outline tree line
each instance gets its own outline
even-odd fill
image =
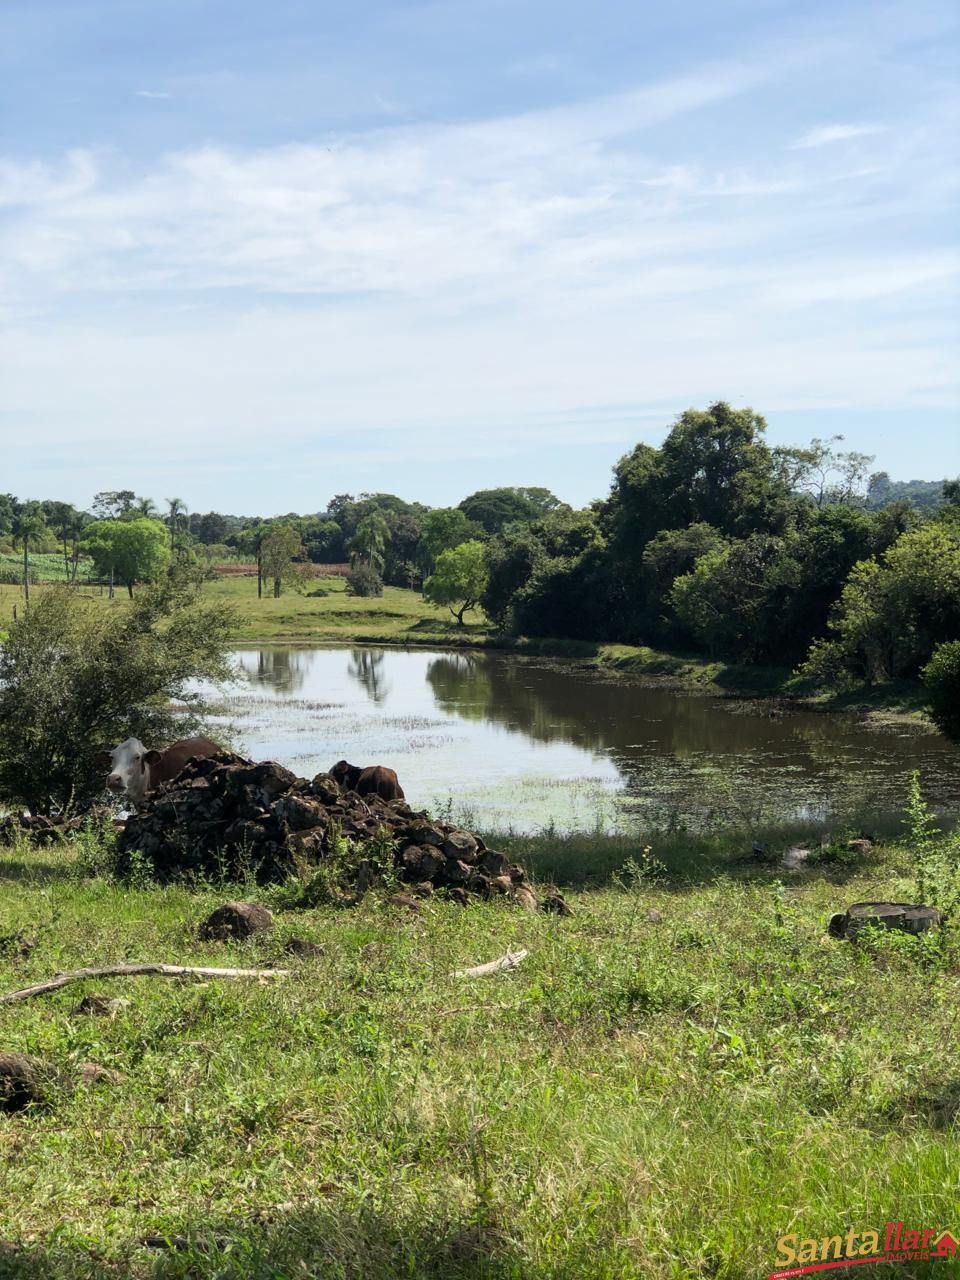
[[[65,570],[75,572],[80,553],[128,587],[156,576],[166,563],[233,557],[257,562],[259,592],[303,585],[312,578],[311,564],[349,563],[348,590],[374,596],[387,584],[421,588],[427,598],[451,609],[459,623],[477,605],[503,633],[665,645],[736,663],[798,666],[820,684],[873,683],[919,676],[937,656],[937,671],[951,667],[940,646],[960,643],[960,482],[893,482],[885,472],[871,474],[872,457],[842,448],[842,437],[814,440],[805,447],[770,447],[761,415],[722,402],[680,415],[659,447],[641,443],[617,462],[609,495],[577,511],[544,488],[506,487],[475,492],[454,507],[432,509],[388,493],[337,494],[320,513],[263,518],[188,512],[180,499],[168,499],[164,510],[126,490],[97,493],[90,513],[52,502],[23,503],[0,494],[0,539],[9,534],[26,551],[43,530],[61,540]]]

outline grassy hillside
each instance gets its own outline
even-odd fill
[[[138,978],[86,984],[0,1009],[2,1046],[46,1058],[69,1074],[91,1060],[112,1073],[106,1083],[62,1087],[44,1110],[0,1117],[0,1237],[23,1253],[0,1253],[0,1274],[45,1277],[559,1277],[746,1280],[774,1270],[776,1238],[790,1231],[817,1238],[900,1219],[916,1227],[954,1227],[959,1196],[960,949],[896,935],[858,946],[824,937],[829,912],[859,898],[910,896],[909,856],[894,846],[859,867],[789,876],[737,870],[717,847],[694,881],[567,892],[575,917],[532,916],[495,902],[463,908],[432,899],[415,915],[369,895],[359,908],[278,912],[273,934],[246,944],[199,943],[195,926],[224,897],[257,895],[278,907],[280,897],[237,885],[206,892],[116,885],[81,873],[77,851],[0,854],[0,936],[22,929],[39,943],[29,957],[0,956],[0,990],[13,990],[62,969],[136,959],[229,966],[288,964],[291,976],[276,982]],[[451,978],[451,970],[496,957],[508,947],[530,949],[517,971],[469,981]],[[112,1019],[75,1013],[80,997],[95,990],[125,996],[132,1002]],[[283,942],[293,934],[320,943],[324,954],[304,961],[285,955]],[[927,1273],[899,1265],[869,1273],[904,1278]],[[150,1250],[139,1241],[164,1234],[180,1247]]]

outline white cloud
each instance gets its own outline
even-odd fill
[[[865,123],[863,124],[835,124],[817,127],[809,130],[791,144],[792,149],[814,149],[836,143],[877,134],[886,131],[885,125]]]
[[[928,211],[942,168],[931,161],[937,138],[884,144],[852,170],[812,143],[789,155],[739,150],[708,165],[699,146],[658,154],[658,124],[744,94],[778,70],[770,63],[706,67],[678,79],[589,102],[478,123],[392,127],[317,143],[244,149],[212,145],[173,152],[137,173],[118,155],[74,152],[59,162],[0,162],[0,309],[8,328],[4,392],[12,415],[32,415],[50,448],[76,443],[119,457],[141,449],[161,467],[173,449],[191,457],[244,448],[286,458],[322,439],[376,430],[401,443],[376,446],[383,457],[463,459],[583,438],[589,412],[565,428],[577,405],[687,405],[721,396],[767,409],[952,403],[952,337],[939,316],[958,257],[936,245],[913,250],[888,237],[891,209],[905,226],[914,210]],[[892,297],[904,315],[897,330],[869,311]]]
[[[146,99],[157,100],[169,99],[171,96],[169,92],[144,89],[137,89],[136,96]]]

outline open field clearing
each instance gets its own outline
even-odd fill
[[[718,848],[692,864],[691,879],[648,884],[641,875],[605,889],[566,892],[574,917],[537,916],[495,902],[463,908],[435,897],[410,912],[371,894],[355,909],[281,910],[291,891],[234,885],[192,892],[87,877],[98,850],[89,842],[68,851],[5,850],[0,861],[0,936],[21,932],[37,944],[26,956],[10,941],[0,962],[3,992],[16,990],[67,968],[135,961],[290,969],[289,978],[267,981],[128,978],[87,982],[0,1009],[3,1048],[44,1058],[62,1073],[43,1105],[0,1117],[0,1237],[17,1251],[0,1254],[0,1274],[43,1277],[215,1276],[724,1278],[742,1280],[774,1270],[776,1239],[789,1231],[817,1238],[898,1219],[937,1228],[953,1225],[960,1196],[959,1037],[960,959],[956,941],[888,935],[856,946],[824,936],[828,914],[852,901],[910,894],[910,855],[891,845],[856,865],[792,874],[739,869]],[[197,941],[197,924],[228,897],[255,898],[275,908],[275,929],[241,945]],[[519,969],[469,981],[451,971],[496,958],[510,948],[530,951]],[[81,997],[97,992],[130,1000],[110,1017],[75,1012]],[[550,853],[529,840],[518,853],[533,867],[549,865]],[[323,949],[306,959],[285,950],[294,934]],[[76,1081],[88,1061],[109,1073],[95,1086]],[[922,1270],[893,1266],[870,1275],[921,1276]]]

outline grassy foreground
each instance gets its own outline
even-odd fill
[[[247,885],[207,892],[119,885],[82,874],[75,851],[0,854],[0,936],[22,929],[39,943],[28,959],[0,956],[0,990],[18,989],[62,969],[139,959],[227,966],[289,965],[286,981],[179,981],[153,977],[84,984],[0,1010],[0,1045],[73,1069],[92,1060],[113,1073],[105,1083],[64,1087],[45,1109],[0,1116],[0,1237],[21,1252],[0,1251],[0,1275],[40,1277],[558,1277],[746,1280],[775,1270],[777,1237],[789,1231],[816,1238],[897,1220],[922,1228],[960,1228],[960,949],[897,936],[857,946],[824,938],[825,917],[850,900],[908,894],[908,854],[891,846],[833,883],[821,868],[780,884],[769,871],[740,878],[703,867],[700,882],[567,892],[574,918],[526,914],[498,903],[458,906],[431,899],[416,916],[370,895],[359,908],[277,912],[274,933],[240,946],[197,942],[196,925],[224,897],[257,894]],[[450,971],[496,957],[508,947],[530,949],[522,968],[492,977],[457,981]],[[112,1019],[74,1013],[79,998],[92,990],[127,996],[132,1004]],[[324,954],[304,961],[283,953],[292,934],[320,943]],[[912,1277],[950,1273],[901,1263],[868,1274]],[[150,1249],[138,1242],[157,1234],[178,1247]]]

